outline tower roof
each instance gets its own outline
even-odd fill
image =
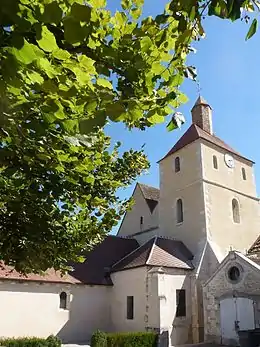
[[[166,158],[167,157],[178,151],[187,145],[197,140],[198,139],[202,139],[225,150],[242,158],[252,163],[254,163],[253,161],[243,156],[238,152],[236,151],[215,135],[211,135],[211,134],[205,131],[195,124],[192,124],[189,128],[184,134],[177,142],[172,148],[159,162]]]
[[[199,96],[194,105],[193,108],[199,105],[204,105],[208,106],[212,109],[208,102],[201,96],[199,94]]]

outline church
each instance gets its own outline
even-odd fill
[[[125,215],[116,237],[109,235],[87,255],[84,262],[73,266],[74,270],[64,277],[51,269],[43,276],[31,274],[25,277],[2,264],[0,271],[0,294],[2,321],[0,328],[0,337],[36,336],[45,337],[51,334],[57,335],[66,343],[88,342],[96,329],[107,331],[157,331],[166,345],[172,346],[209,341],[231,345],[239,345],[239,331],[260,328],[260,277],[259,200],[256,193],[253,168],[254,162],[233,149],[213,133],[211,106],[200,96],[192,109],[192,123],[190,127],[165,156],[159,160],[160,189],[137,183],[133,193],[134,206]]]

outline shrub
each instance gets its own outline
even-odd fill
[[[95,331],[97,332],[94,332],[91,338],[91,347],[107,347],[107,334],[99,330]]]
[[[150,332],[128,332],[126,333],[113,333],[107,334],[107,347],[157,347],[157,341],[158,337],[156,333]]]
[[[20,338],[13,338],[1,339],[0,342],[0,346],[13,347],[61,347],[61,340],[54,336],[52,335],[47,338],[48,339],[32,337]]]

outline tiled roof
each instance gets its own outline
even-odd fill
[[[60,272],[56,272],[52,269],[47,270],[43,276],[33,274],[29,274],[26,276],[20,274],[11,268],[1,263],[0,270],[0,280],[14,280],[33,281],[59,283],[78,284],[101,285],[113,285],[109,275],[109,268],[115,263],[140,246],[135,239],[128,239],[112,236],[107,236],[101,243],[94,247],[95,248],[86,255],[86,260],[82,263],[72,263],[70,264],[75,269],[65,276],[61,276]]]
[[[111,270],[113,272],[120,271],[137,267],[146,266],[161,266],[173,268],[189,269],[187,270],[193,269],[193,265],[191,260],[193,259],[193,255],[182,242],[177,240],[158,237],[154,237],[144,244],[122,259],[118,262],[114,264]]]
[[[259,257],[260,255],[260,235],[249,249],[248,251],[248,255],[259,253]]]
[[[145,199],[156,201],[159,201],[160,191],[160,190],[154,187],[147,185],[139,183],[138,184],[139,186]]]
[[[11,267],[10,266],[6,266],[2,261],[0,264],[0,280],[10,280],[31,281],[44,282],[63,283],[72,284],[81,283],[80,281],[68,274],[63,276],[62,276],[60,272],[53,269],[51,269],[47,270],[43,276],[35,274],[22,275]]]
[[[215,135],[212,135],[202,129],[193,123],[189,128],[173,147],[160,161],[181,149],[187,145],[197,140],[198,139],[202,139],[219,147],[244,159],[253,163],[253,161],[244,157],[239,153],[232,148]]]

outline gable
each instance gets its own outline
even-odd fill
[[[158,227],[158,212],[159,190],[153,187],[137,183],[133,192],[132,197],[134,201],[132,208],[125,213],[117,234],[119,236],[131,236],[137,233],[145,231],[152,228]]]
[[[234,251],[230,251],[226,257],[225,257],[216,270],[212,275],[203,285],[203,287],[205,287],[209,286],[213,283],[221,281],[220,280],[221,277],[222,279],[226,277],[227,269],[231,267],[236,265],[240,265],[243,267],[243,271],[246,272],[246,269],[250,269],[250,270],[255,272],[259,278],[260,280],[260,265],[248,257],[239,252]]]

